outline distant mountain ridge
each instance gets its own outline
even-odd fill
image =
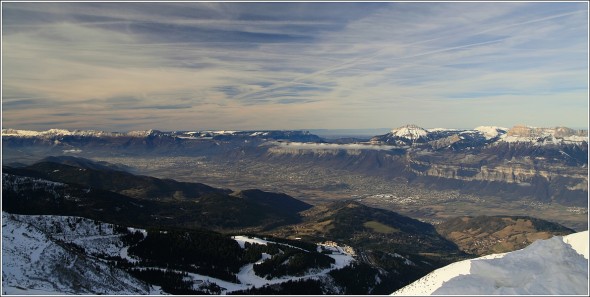
[[[520,125],[516,125],[511,128],[507,128],[492,126],[480,126],[473,129],[447,129],[443,128],[425,129],[413,124],[409,124],[392,130],[387,134],[375,136],[371,139],[371,143],[382,143],[404,145],[416,143],[423,143],[455,135],[472,134],[481,136],[487,140],[501,140],[509,142],[527,141],[538,142],[545,142],[549,140],[553,142],[577,142],[588,141],[588,130],[577,130],[566,127],[542,128]],[[122,132],[110,132],[95,130],[81,130],[51,129],[44,131],[23,130],[8,128],[2,130],[2,136],[9,137],[22,137],[26,138],[37,137],[47,138],[65,136],[98,137],[134,137],[138,138],[154,136],[166,136],[184,139],[198,139],[217,138],[222,139],[230,137],[259,137],[273,139],[295,140],[313,142],[322,142],[321,138],[304,130],[249,130],[243,131],[215,130],[187,131],[173,131],[165,132],[157,130],[145,130]]]
[[[588,142],[588,130],[576,130],[566,127],[544,128],[538,128],[521,125],[517,125],[509,129],[495,126],[480,126],[470,130],[437,128],[435,129],[426,129],[413,125],[407,125],[392,130],[391,132],[383,135],[373,137],[369,142],[373,144],[387,144],[403,146],[411,146],[424,144],[428,143],[432,148],[437,149],[441,147],[450,146],[457,148],[474,147],[481,146],[498,142],[519,142],[537,144],[578,144],[584,142]]]
[[[158,130],[145,130],[122,132],[110,132],[95,130],[78,130],[56,129],[51,129],[44,131],[23,130],[7,128],[9,129],[2,129],[2,137],[11,137],[34,138],[34,137],[47,138],[70,136],[102,138],[113,138],[130,137],[135,138],[158,137],[172,137],[182,139],[225,139],[229,137],[256,137],[272,139],[280,139],[306,141],[321,141],[321,138],[306,131],[298,130],[266,130],[244,131],[211,130],[197,131],[173,131],[165,132]]]
[[[110,132],[95,130],[78,130],[56,129],[51,129],[44,131],[25,130],[13,129],[9,128],[7,129],[2,129],[2,135],[5,136],[28,137],[45,137],[68,136],[102,137],[120,137],[124,136],[139,137],[143,137],[160,134],[161,132],[157,130],[133,131],[125,132]]]
[[[219,131],[208,130],[200,131],[176,131],[164,132],[157,130],[118,132],[110,132],[91,130],[80,130],[50,129],[46,131],[38,131],[11,129],[2,129],[3,141],[10,147],[34,146],[61,147],[64,153],[79,153],[88,148],[93,150],[111,148],[115,149],[142,148],[148,152],[159,151],[160,147],[180,153],[203,144],[191,143],[200,140],[227,141],[280,141],[312,143],[331,143],[324,139],[307,131],[301,130]],[[401,127],[393,129],[388,134],[372,136],[369,141],[358,143],[364,145],[368,149],[376,145],[391,145],[402,149],[411,148],[417,148],[435,150],[447,149],[456,150],[465,150],[509,143],[562,146],[566,145],[587,146],[588,140],[588,130],[575,130],[567,127],[541,128],[517,125],[509,129],[495,126],[480,126],[473,129],[447,129],[443,128],[425,129],[416,125],[406,125]],[[336,144],[346,144],[346,138],[332,140]],[[347,138],[353,143],[357,143],[355,138]],[[39,142],[31,141],[38,138]]]

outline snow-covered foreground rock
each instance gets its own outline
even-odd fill
[[[80,253],[64,242],[75,242],[80,247],[86,248],[101,249],[105,253],[115,253],[116,247],[120,242],[117,237],[112,231],[105,228],[104,232],[96,233],[98,225],[93,225],[89,220],[79,219],[80,228],[76,234],[65,228],[61,229],[63,236],[60,240],[50,237],[48,231],[49,226],[61,226],[72,217],[53,216],[53,220],[45,219],[41,216],[21,216],[13,215],[2,212],[2,294],[27,295],[72,294],[123,294],[127,295],[146,294],[160,294],[160,291],[133,277],[126,272]],[[74,235],[76,240],[71,240]]]
[[[538,240],[524,249],[508,253],[491,255],[469,260],[457,262],[436,270],[413,283],[393,293],[392,295],[410,296],[423,295],[489,295],[493,294],[514,295],[519,294],[542,295],[588,295],[588,230],[562,237],[558,236],[545,240]]]

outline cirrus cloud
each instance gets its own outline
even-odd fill
[[[467,128],[487,124],[506,126],[524,122],[538,126],[586,127],[588,103],[588,5],[584,3],[223,3],[20,3],[2,3],[3,47],[3,126],[28,129],[45,129],[49,122],[61,128],[91,128],[105,130],[140,129],[266,129],[395,127],[411,122],[427,127]]]

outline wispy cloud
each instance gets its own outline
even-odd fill
[[[587,125],[587,115],[578,111],[588,109],[587,45],[588,5],[583,3],[217,3],[4,3],[2,14],[3,36],[3,126],[44,130],[49,123],[66,128],[93,127],[99,129],[224,129],[353,128],[394,127],[410,122],[426,126],[468,127],[483,124],[511,125],[524,122],[539,126],[569,125],[578,127]]]

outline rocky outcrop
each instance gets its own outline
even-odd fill
[[[557,138],[561,138],[571,136],[587,136],[587,130],[576,130],[566,127],[544,128],[531,127],[523,125],[517,125],[507,131],[507,136],[526,137],[542,137],[551,135]]]
[[[501,141],[508,142],[517,142],[532,143],[538,145],[566,144],[571,143],[575,143],[579,144],[588,143],[588,130],[576,130],[566,127],[544,128],[530,127],[521,125],[517,125],[512,128],[506,133],[505,137],[502,137]]]

